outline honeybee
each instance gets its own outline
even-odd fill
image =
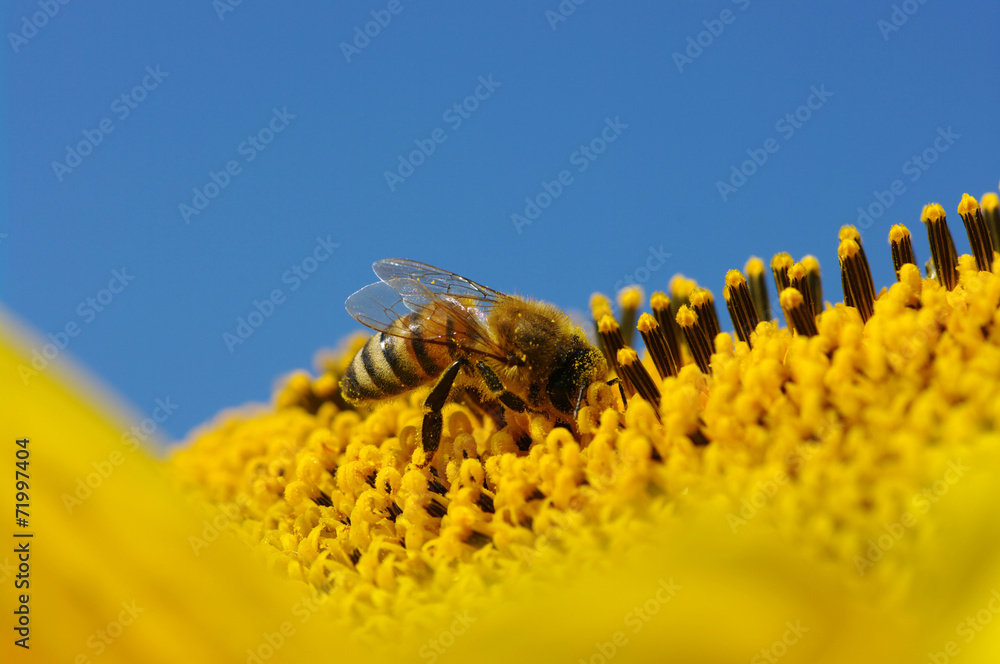
[[[505,410],[546,414],[550,420],[576,431],[576,416],[589,385],[605,378],[608,370],[604,355],[588,342],[583,332],[572,324],[568,316],[552,305],[507,295],[450,272],[414,261],[401,259],[386,259],[375,262],[372,268],[381,281],[362,288],[347,299],[346,308],[353,317],[376,332],[356,356],[339,384],[347,401],[357,404],[400,395],[431,382],[436,383],[424,402],[421,441],[428,463],[440,442],[443,426],[442,408],[452,393],[460,400],[493,416],[503,427]],[[526,450],[531,440],[525,433],[517,445]]]

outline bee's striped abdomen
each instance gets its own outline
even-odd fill
[[[406,338],[381,332],[372,336],[353,360],[341,382],[341,388],[345,397],[351,401],[373,400],[398,395],[436,379],[450,362],[447,350],[440,346],[425,343],[415,336],[420,329],[411,327],[415,314],[399,320],[396,324],[409,332]]]

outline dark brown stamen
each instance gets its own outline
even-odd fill
[[[431,492],[436,493],[440,495],[447,495],[448,489],[442,483],[435,478],[428,478],[428,488]]]
[[[640,316],[637,328],[661,378],[676,375],[679,369],[679,359],[672,355],[662,327],[657,322],[654,317],[645,313]]]
[[[726,277],[726,285],[723,292],[729,314],[738,337],[742,341],[750,344],[751,333],[755,330],[759,321],[747,280],[738,270],[728,270]]]
[[[477,549],[481,548],[486,545],[492,543],[492,538],[484,533],[474,530],[472,530],[470,534],[466,539],[465,542],[471,546]]]
[[[684,333],[695,361],[703,373],[709,374],[710,370],[710,359],[712,352],[712,341],[708,336],[707,331],[694,310],[685,305],[680,307],[676,319],[679,326]]]
[[[806,279],[814,314],[818,315],[822,312],[823,306],[823,298],[822,285],[819,260],[816,257],[808,255],[802,258],[801,263],[804,267],[806,271]]]
[[[841,242],[846,239],[854,240],[858,246],[858,252],[862,268],[862,275],[865,279],[867,290],[872,293],[872,299],[874,299],[875,288],[869,262],[866,255],[863,245],[860,232],[852,225],[844,225],[839,232],[839,239]]]
[[[634,327],[636,323],[638,315],[644,296],[642,289],[637,286],[629,286],[619,291],[617,298],[621,311],[621,328],[623,339],[626,345],[631,345]]]
[[[710,341],[714,342],[715,337],[719,334],[721,330],[713,294],[706,289],[698,287],[692,290],[690,297],[690,304],[705,328]]]
[[[994,251],[1000,251],[1000,197],[994,193],[986,193],[981,198],[981,208],[991,240]]]
[[[809,287],[808,278],[808,272],[803,263],[799,262],[794,264],[788,271],[790,287],[799,291],[805,301],[806,308],[815,316],[817,308],[812,300],[812,292]]]
[[[670,299],[662,292],[656,292],[651,296],[650,303],[654,317],[666,342],[673,364],[678,370],[682,364],[681,344],[684,339],[676,321]]]
[[[477,500],[477,504],[483,512],[491,513],[495,512],[494,502],[492,498],[488,495],[482,492]]]
[[[763,261],[756,257],[751,257],[747,262],[744,269],[749,289],[752,297],[758,320],[763,321],[771,321],[771,314],[765,274],[766,270]]]
[[[779,296],[779,301],[791,328],[798,334],[806,336],[815,336],[818,332],[815,321],[815,317],[811,308],[803,295],[798,289],[791,287],[782,291]]]
[[[921,217],[927,228],[935,275],[937,281],[948,290],[954,289],[958,282],[957,263],[957,255],[952,236],[948,228],[945,211],[941,205],[935,203],[926,205],[923,209]]]
[[[591,295],[590,306],[595,333],[600,337],[599,332],[599,321],[606,315],[613,315],[610,299],[599,293],[595,293]],[[598,344],[609,366],[613,366],[612,358],[609,350],[603,342],[603,339],[599,339],[600,343]]]
[[[637,353],[634,349],[627,347],[619,350],[617,359],[624,373],[636,387],[637,391],[641,397],[654,406],[655,411],[659,419],[658,411],[660,398],[660,393],[658,387],[645,367],[639,359]]]
[[[958,212],[963,220],[970,243],[971,249],[979,270],[991,271],[992,267],[994,247],[987,228],[985,220],[979,205],[975,198],[967,194],[964,194],[958,207]]]
[[[893,264],[897,280],[900,281],[900,270],[903,264],[909,264],[918,265],[914,254],[911,235],[908,229],[902,225],[895,225],[890,228],[889,237],[891,248]]]
[[[627,376],[622,373],[621,368],[618,362],[618,354],[621,349],[625,348],[625,344],[618,324],[612,315],[607,314],[602,317],[598,323],[598,329],[599,335],[610,356],[611,364],[617,375],[621,378],[627,397],[635,393],[635,388],[631,383]]]
[[[690,304],[689,298],[692,291],[697,287],[697,283],[693,280],[687,278],[679,274],[671,278],[669,285],[670,297],[672,309],[672,315],[676,316],[681,306]]]
[[[432,498],[427,505],[425,509],[431,517],[440,518],[447,514],[447,508],[435,499]]]
[[[790,286],[789,280],[787,272],[794,262],[790,254],[781,251],[773,256],[771,262],[771,270],[779,293]]]
[[[860,247],[855,240],[848,238],[842,240],[838,249],[838,256],[840,260],[842,280],[844,287],[845,301],[848,305],[857,308],[863,320],[867,321],[874,313],[874,291],[870,284],[870,275]]]

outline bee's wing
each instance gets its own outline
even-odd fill
[[[375,263],[375,271],[383,281],[365,287],[351,295],[346,302],[346,308],[355,319],[374,330],[405,338],[419,339],[425,342],[459,347],[467,351],[504,359],[505,353],[490,334],[487,321],[490,310],[505,295],[454,274],[416,262],[392,259]],[[412,313],[417,314],[406,327],[398,320]]]
[[[423,285],[428,292],[452,297],[463,301],[467,299],[475,302],[477,306],[490,308],[503,294],[454,273],[419,262],[405,259],[382,259],[373,264],[373,270],[382,281],[390,283],[396,280],[409,280],[416,281]]]
[[[398,326],[393,326],[397,320],[412,313],[399,293],[386,282],[378,282],[364,287],[347,298],[345,305],[348,311],[355,319],[376,331],[398,333]]]

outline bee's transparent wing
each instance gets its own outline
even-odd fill
[[[384,280],[365,287],[351,295],[346,302],[346,308],[355,319],[374,330],[405,338],[419,339],[425,342],[459,347],[467,351],[504,359],[505,355],[489,332],[487,320],[491,308],[503,294],[447,272],[409,261],[378,261],[375,272]],[[402,271],[402,265],[416,265],[422,268],[415,278]],[[380,273],[379,267],[387,267],[391,263],[400,264]]]
[[[404,259],[382,259],[373,264],[373,270],[382,281],[391,283],[397,280],[419,282],[429,293],[456,298],[460,301],[469,300],[479,307],[489,308],[505,295],[452,272],[415,261]]]
[[[400,329],[396,325],[397,320],[415,312],[408,308],[399,293],[384,281],[368,285],[349,296],[345,304],[348,311],[354,318],[363,324],[377,331],[392,333],[398,333]]]

